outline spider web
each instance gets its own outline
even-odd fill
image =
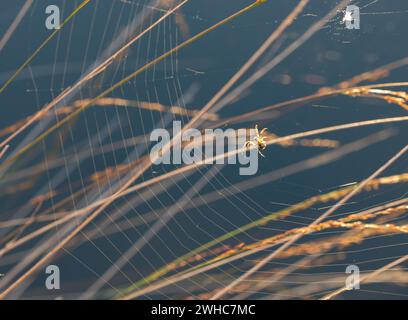
[[[367,177],[396,153],[405,144],[406,128],[403,122],[296,140],[266,148],[266,159],[259,159],[259,172],[253,177],[238,176],[237,166],[213,165],[182,171],[183,166],[161,165],[149,167],[132,186],[135,190],[116,199],[71,240],[49,263],[61,269],[61,290],[55,292],[44,287],[44,266],[10,294],[9,298],[112,298],[135,289],[135,284],[144,283],[140,290],[154,284],[159,288],[140,293],[139,298],[209,298],[243,274],[278,247],[271,246],[242,257],[231,253],[276,235],[307,226],[338,201],[318,201],[289,215],[283,215],[251,228],[245,226],[303,201],[354,185]],[[16,169],[1,172],[0,187],[2,191],[1,245],[0,286],[2,291],[49,252],[138,172],[151,147],[149,135],[156,128],[170,128],[173,120],[180,120],[184,126],[214,95],[293,9],[293,5],[278,1],[227,25],[121,86],[43,141],[23,159]],[[399,40],[406,25],[406,9],[402,1],[356,1],[375,28],[365,32],[347,33],[347,44],[337,39],[346,37],[340,23],[342,16],[341,10],[306,43],[245,90],[239,87],[298,39],[305,29],[326,15],[335,5],[332,0],[319,5],[312,1],[296,20],[234,88],[234,100],[216,105],[218,121],[204,120],[198,129],[224,123],[223,128],[252,128],[256,123],[279,136],[345,123],[406,115],[406,110],[382,101],[337,97],[249,117],[240,122],[232,122],[233,117],[276,103],[303,96],[404,57]],[[4,128],[40,110],[165,14],[179,1],[103,1],[88,4],[57,36],[4,94],[3,103],[17,108],[5,108],[1,122]],[[406,254],[406,235],[393,233],[373,234],[347,245],[335,244],[325,251],[322,241],[345,241],[351,236],[346,229],[334,228],[309,234],[291,247],[300,251],[274,260],[230,291],[227,297],[277,299],[300,298],[319,298],[345,284],[347,266],[356,264],[365,275]],[[202,1],[188,3],[160,23],[123,52],[102,72],[69,95],[13,142],[2,160],[6,160],[68,114],[131,73],[200,31],[247,5],[246,1],[229,2],[222,0],[210,4]],[[34,1],[1,54],[7,62],[0,70],[2,84],[49,32],[43,26],[45,2]],[[406,205],[407,188],[405,183],[390,183],[363,191],[330,216],[329,221],[374,208]],[[345,294],[349,298],[403,298],[407,296],[404,263],[359,289]],[[406,156],[393,164],[383,176],[397,176],[406,172]],[[402,65],[381,82],[403,82],[407,69]],[[82,2],[52,1],[60,7],[62,16],[66,16]],[[397,213],[383,218],[385,224],[405,225],[405,214]],[[25,1],[2,4],[9,12],[19,12]],[[376,44],[378,39],[397,49],[393,54]],[[205,267],[220,261],[224,263],[206,271]],[[173,265],[150,283],[148,279]],[[2,31],[11,24],[2,18]],[[374,46],[367,51],[362,39]],[[310,265],[302,266],[303,259],[310,259]],[[196,252],[211,241],[215,244]],[[225,255],[225,261],[212,259]]]

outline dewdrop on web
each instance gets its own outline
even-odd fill
[[[258,172],[259,148],[248,148],[247,129],[229,129],[225,130],[219,129],[205,129],[203,132],[197,129],[191,128],[184,131],[180,134],[182,127],[181,121],[173,121],[172,134],[175,139],[171,150],[163,152],[164,147],[172,141],[170,132],[164,128],[154,129],[150,135],[150,141],[155,143],[150,152],[150,156],[153,164],[157,165],[162,164],[184,165],[197,164],[226,164],[235,165],[240,164],[239,171],[239,175],[254,175]],[[253,129],[249,129],[249,135],[250,141],[257,138],[259,139],[259,134]]]

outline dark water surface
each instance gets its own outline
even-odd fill
[[[390,127],[396,130],[392,137],[327,165],[282,178],[216,202],[181,212],[142,249],[112,282],[118,288],[149,274],[164,264],[214,238],[274,211],[345,184],[364,180],[407,143],[407,125],[403,122],[329,133],[320,138],[339,140],[343,145]],[[361,8],[361,30],[347,30],[341,21],[344,14],[340,12],[309,40],[250,88],[244,95],[220,111],[220,116],[226,118],[306,95],[407,56],[408,4],[407,0],[353,1]],[[292,10],[299,1],[289,0],[271,0],[266,4],[249,12],[198,41],[115,91],[109,96],[172,105],[179,104],[190,109],[199,109],[209,101]],[[81,77],[115,40],[123,29],[143,10],[155,13],[144,26],[155,20],[161,11],[149,9],[148,1],[98,0],[88,5],[41,52],[0,97],[1,104],[0,129],[32,114]],[[173,17],[137,42],[103,77],[82,89],[77,97],[88,98],[104,90],[155,57],[248,4],[247,0],[197,0],[185,5],[178,14],[178,26]],[[278,136],[341,124],[373,119],[408,115],[406,109],[380,101],[340,96],[281,110],[276,118],[265,118],[224,126],[230,128],[253,128],[256,122]],[[55,261],[61,268],[64,293],[71,293],[74,298],[98,278],[92,271],[101,274],[149,229],[149,223],[112,236],[102,236],[94,244],[86,243]],[[160,113],[131,109],[93,107],[80,116],[66,131],[65,149],[73,153],[63,154],[67,160],[80,151],[71,146],[86,146],[91,136],[113,125],[103,144],[149,133],[156,125],[164,123]],[[50,33],[45,27],[45,8],[49,3],[61,6],[64,18],[80,1],[37,0],[0,55],[0,82],[4,83]],[[344,258],[328,264],[297,272],[321,275],[342,275],[348,264],[356,264],[364,271],[374,270],[406,253],[406,235],[376,237],[345,250],[351,250]],[[84,160],[79,169],[65,175],[62,169],[53,169],[36,177],[34,188],[20,194],[0,194],[1,212],[10,217],[41,188],[48,189],[47,184],[58,172],[64,176],[57,188],[64,190],[66,196],[76,191],[82,174],[88,176],[96,171],[123,162],[129,154],[123,150]],[[339,1],[311,0],[304,12],[248,74],[261,68],[334,7]],[[328,150],[319,148],[270,146],[265,151],[266,158],[260,158],[258,177]],[[278,221],[230,240],[231,245],[269,237],[278,232],[308,224],[324,212],[331,203],[324,203],[287,219]],[[151,211],[166,212],[207,170],[203,170],[178,182],[159,196],[133,207],[125,216],[132,218]],[[353,212],[406,196],[406,185],[396,185],[357,196],[347,205],[338,210],[336,214]],[[404,298],[408,293],[406,286],[373,284],[356,293],[346,293],[345,298]],[[237,166],[226,166],[216,178],[202,190],[200,194],[214,191],[250,178],[239,176]],[[0,3],[0,33],[4,34],[24,1],[5,0]],[[54,148],[62,153],[59,139],[55,135],[33,154],[33,164]],[[45,277],[40,274],[26,292],[27,296],[56,296],[41,287]],[[175,298],[188,296],[190,282],[184,286],[187,293],[177,287],[150,297]],[[376,83],[406,81],[407,67],[402,67]],[[401,173],[407,170],[407,156],[385,171],[384,176]],[[155,166],[143,175],[144,180],[168,171],[173,167]],[[251,261],[245,260],[222,269],[227,273],[238,274],[237,267],[249,268]],[[105,217],[124,203],[123,199],[104,212]],[[0,273],[7,273],[11,265],[0,267]],[[303,240],[313,240],[328,233],[317,236],[308,236]],[[35,242],[26,245],[22,249],[35,248]],[[203,281],[203,292],[212,287]],[[296,260],[278,260],[286,265]],[[283,266],[271,263],[270,268]],[[18,138],[11,148],[18,146]],[[192,91],[193,98],[186,97]]]

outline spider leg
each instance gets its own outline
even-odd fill
[[[268,130],[268,128],[263,128],[260,133],[261,137],[262,136],[264,132]]]
[[[247,141],[244,146],[246,147],[244,148],[247,148],[252,145],[257,145],[252,141]]]
[[[255,125],[255,130],[256,136],[259,136],[258,124]]]
[[[258,152],[262,157],[266,158],[259,149],[258,148]]]

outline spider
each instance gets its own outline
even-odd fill
[[[354,19],[352,15],[352,12],[350,11],[345,11],[343,10],[342,12],[344,15],[342,19],[342,24],[344,24],[348,22],[349,23],[353,21]]]
[[[263,128],[259,133],[258,126],[256,123],[255,128],[255,136],[253,140],[246,141],[245,146],[247,148],[252,145],[257,147],[258,149],[258,153],[263,157],[265,157],[262,153],[261,151],[265,149],[267,145],[266,144],[266,138],[264,135],[265,131],[269,130],[267,128]]]

